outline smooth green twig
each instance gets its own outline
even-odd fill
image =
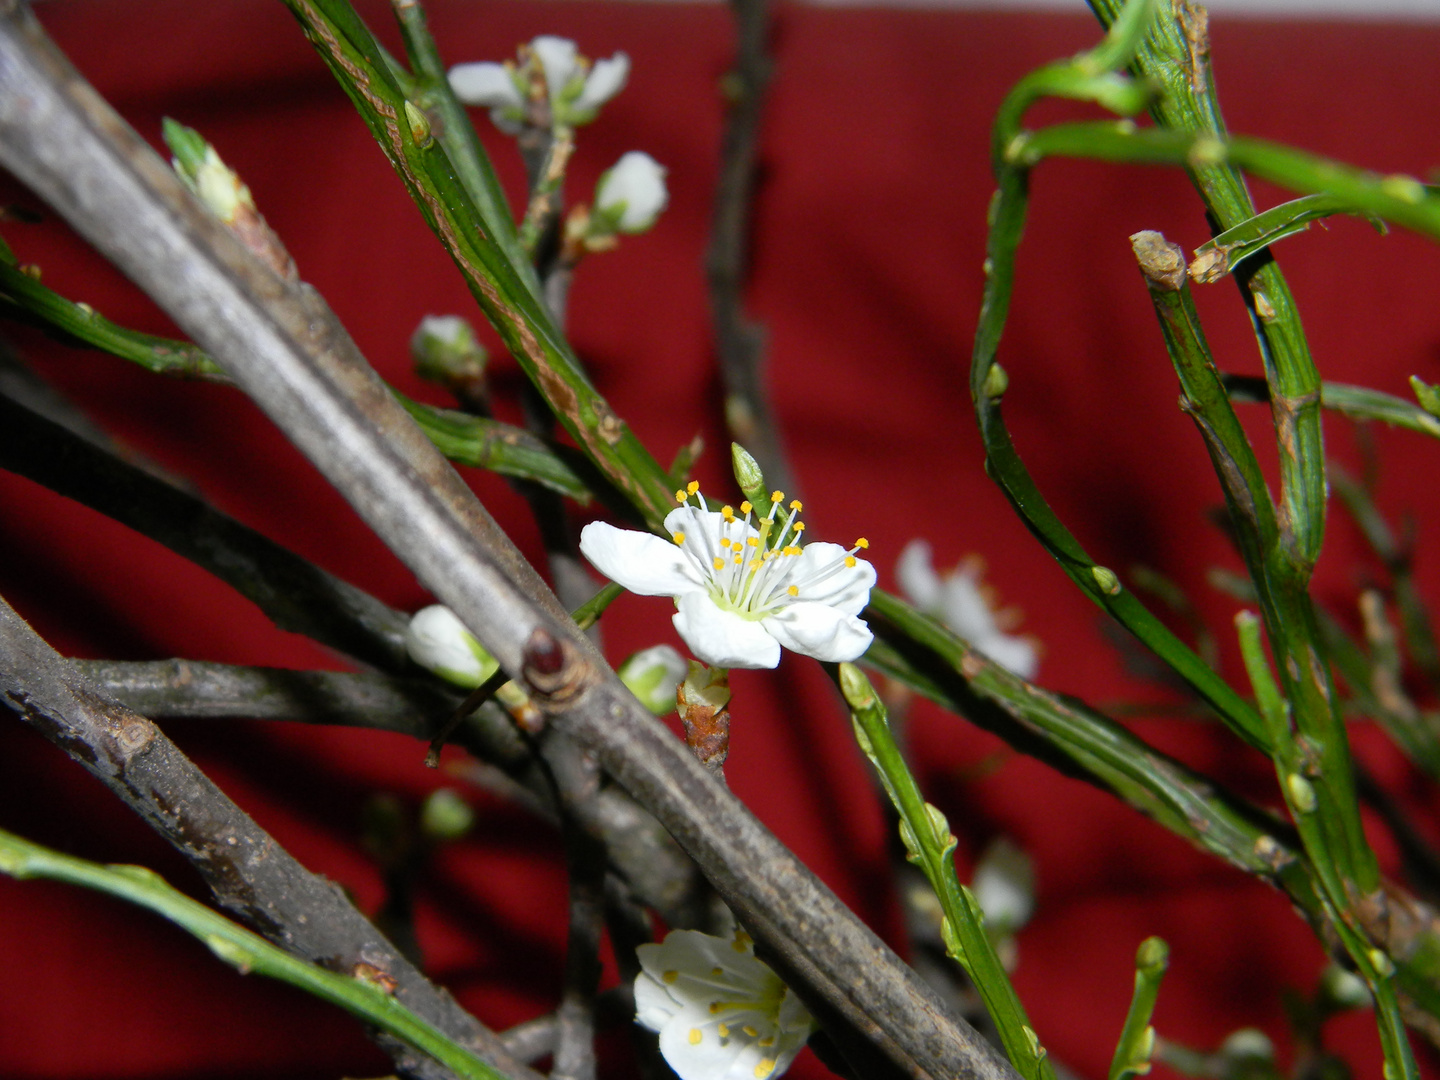
[[[87,304],[71,301],[43,285],[36,279],[8,262],[0,261],[0,312],[13,318],[40,326],[68,342],[93,347],[139,364],[152,372],[229,383],[229,376],[204,351],[192,344],[141,333],[121,327],[100,315]]]
[[[1054,1071],[984,927],[984,915],[970,890],[958,882],[952,856],[957,843],[941,810],[925,801],[902,756],[889,725],[886,710],[863,673],[851,663],[840,664],[835,676],[851,711],[857,743],[876,769],[881,783],[900,816],[900,832],[910,860],[922,870],[938,898],[943,915],[942,934],[948,954],[961,963],[983,999],[1011,1062],[1026,1080],[1054,1080]]]
[[[1345,204],[1328,193],[1300,197],[1270,208],[1224,231],[1196,249],[1188,271],[1196,284],[1210,284],[1233,272],[1244,261],[1267,250],[1273,244],[1284,238],[1307,230],[1312,222],[1346,211]]]
[[[1151,1021],[1159,990],[1169,960],[1168,945],[1159,937],[1149,937],[1141,944],[1137,952],[1134,992],[1109,1073],[1109,1080],[1132,1080],[1149,1072],[1155,1045],[1155,1033]]]
[[[1325,381],[1321,385],[1321,406],[1356,420],[1370,420],[1440,438],[1440,418],[1406,399],[1366,387]],[[1232,400],[1238,403],[1269,402],[1269,387],[1263,378],[1221,373],[1221,379]]]
[[[154,871],[138,866],[99,864],[61,854],[0,830],[0,871],[19,880],[38,878],[60,881],[100,891],[149,909],[166,918],[202,941],[215,955],[244,974],[252,972],[287,983],[346,1010],[424,1052],[466,1080],[504,1080],[504,1075],[400,1004],[379,970],[342,975],[300,960],[207,907],[179,893]]]

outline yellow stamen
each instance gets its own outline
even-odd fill
[[[710,1002],[709,1011],[712,1015],[717,1014],[724,1008],[723,1003],[719,1001]]]
[[[689,1032],[689,1041],[691,1045],[698,1045],[702,1042],[703,1036],[701,1029],[697,1028],[692,1028]]]
[[[745,931],[736,929],[732,946],[737,952],[746,952],[753,943],[753,939]]]
[[[789,504],[789,508],[799,513],[803,508],[801,501],[797,499],[790,502]]]
[[[742,513],[749,514],[753,509],[753,505],[748,501],[743,501],[740,508]]]
[[[721,537],[719,544],[720,548],[723,550],[730,548],[732,541],[727,537]]]
[[[856,540],[854,546],[855,547],[862,550],[868,549],[869,545],[869,541],[866,538],[862,537]]]
[[[793,529],[796,533],[803,532],[806,527],[804,521],[796,521],[793,525]]]
[[[784,499],[784,491],[776,490],[771,493],[771,503],[781,503]]]
[[[726,522],[732,522],[734,519],[734,511],[732,507],[728,505],[722,507],[721,513]]]
[[[678,970],[668,970],[663,973],[662,978],[663,981],[668,984],[673,984],[678,978],[679,974]]]
[[[766,1037],[758,1041],[758,1045],[762,1047],[767,1048],[774,1045],[777,1040],[773,1037]]]
[[[725,562],[723,558],[716,556],[713,561],[714,570],[719,570],[723,569]]]
[[[685,533],[682,531],[673,534],[673,540],[676,545],[683,545],[685,538]]]
[[[699,483],[696,481],[690,481],[686,489],[689,495],[693,495],[697,493],[699,489]]]
[[[792,584],[787,588],[787,592],[790,596],[794,597],[798,596],[799,592],[798,587]]]
[[[711,968],[711,976],[717,978],[723,975],[723,969],[718,966]]]
[[[719,1034],[722,1039],[730,1037],[730,1029],[728,1025],[723,1024],[719,1024],[717,1029]]]
[[[754,1075],[757,1080],[767,1080],[773,1071],[776,1063],[774,1059],[762,1059],[754,1068]]]
[[[752,548],[757,547],[759,542],[758,538],[754,537],[748,537],[746,541],[747,546]]]
[[[750,1025],[745,1025],[742,1029],[747,1036],[754,1038],[758,1035],[757,1029]]]
[[[682,490],[677,490],[675,494],[676,502],[682,505],[687,501],[687,494]]]
[[[853,556],[846,556],[844,561],[847,568],[854,568],[857,564],[857,559]]]

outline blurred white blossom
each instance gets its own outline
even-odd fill
[[[637,951],[642,968],[634,987],[638,1024],[658,1033],[661,1054],[682,1080],[770,1080],[785,1072],[816,1026],[806,1008],[772,970],[754,956],[752,940],[741,930],[728,939],[688,930],[670,931],[663,943],[641,945]]]
[[[922,539],[915,539],[906,545],[897,561],[896,572],[900,587],[912,604],[925,613],[937,618],[956,634],[993,661],[1025,679],[1033,680],[1038,670],[1038,648],[1033,638],[1007,633],[1013,614],[995,610],[990,592],[983,584],[979,560],[971,560],[942,577],[934,571],[930,544]]]
[[[551,127],[584,125],[595,119],[600,107],[621,91],[629,78],[630,60],[624,52],[593,62],[579,54],[574,40],[551,35],[540,35],[520,50],[519,61],[462,63],[451,68],[447,75],[453,92],[463,104],[490,108],[492,121],[502,130],[516,135],[528,120],[529,87],[537,81],[544,86]]]
[[[630,151],[623,155],[614,166],[601,176],[596,188],[595,201],[596,216],[617,233],[634,234],[646,231],[653,225],[669,201],[665,181],[666,170],[647,154],[639,151]]]

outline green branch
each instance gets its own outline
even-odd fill
[[[341,975],[300,960],[181,893],[148,868],[125,865],[103,865],[61,854],[0,830],[0,872],[21,880],[36,878],[51,879],[100,891],[157,912],[202,941],[215,955],[244,974],[252,972],[287,983],[342,1008],[424,1052],[466,1080],[506,1080],[504,1075],[406,1008],[386,985],[384,973],[378,971]]]

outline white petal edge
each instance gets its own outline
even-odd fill
[[[543,69],[551,104],[559,101],[563,91],[575,73],[577,48],[573,40],[551,35],[542,35],[532,39],[531,46]]]
[[[775,668],[779,663],[780,645],[759,621],[745,619],[733,612],[722,610],[705,592],[695,591],[677,598],[678,613],[671,619],[677,631],[695,656],[710,666],[730,668]]]
[[[719,1027],[726,1022],[724,1015],[713,1015],[704,1003],[696,1003],[686,1007],[669,1020],[660,1032],[659,1045],[662,1055],[682,1080],[755,1080],[754,1069],[765,1054],[758,1045],[758,1038],[747,1037],[738,1026],[729,1028],[730,1034],[723,1040],[719,1034]]]
[[[505,106],[522,107],[524,102],[511,77],[510,73],[502,64],[490,62],[462,63],[451,68],[447,76],[452,90],[461,102],[468,105],[496,108]]]
[[[620,529],[603,522],[590,522],[581,531],[580,550],[596,569],[631,592],[641,595],[678,596],[703,588],[703,583],[693,563],[678,546],[653,535],[633,530]]]
[[[630,58],[622,50],[610,58],[596,61],[586,79],[583,90],[572,107],[578,111],[595,109],[606,103],[623,89],[627,82],[630,69]]]
[[[901,552],[895,567],[897,580],[901,590],[915,607],[932,614],[941,604],[942,580],[933,568],[931,546],[925,539],[917,538],[911,540]]]
[[[996,663],[1027,681],[1033,681],[1038,671],[1038,652],[1034,644],[1024,637],[997,633],[986,639],[972,642],[975,648]]]
[[[796,602],[763,620],[764,627],[780,644],[792,651],[826,662],[845,662],[857,660],[869,648],[874,636],[865,622],[828,605],[818,603]]]
[[[657,1033],[663,1030],[666,1024],[680,1009],[680,1005],[659,981],[643,970],[635,980],[634,991],[637,1024]]]

